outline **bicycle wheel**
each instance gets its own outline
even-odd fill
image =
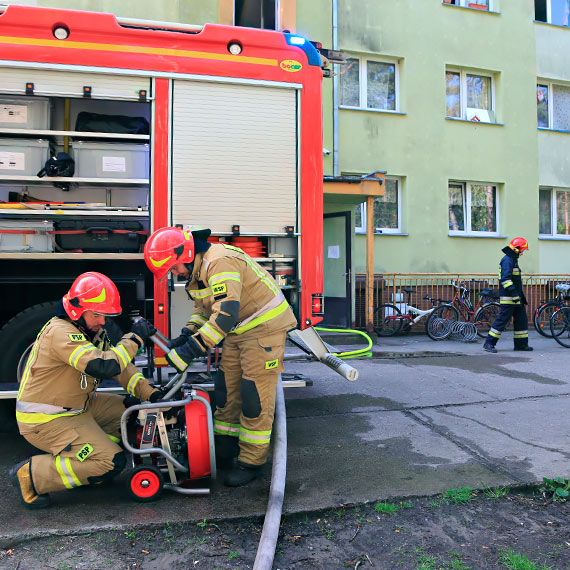
[[[383,337],[396,335],[401,329],[403,322],[401,311],[395,306],[391,304],[382,304],[375,310],[373,320],[373,327],[376,334]]]
[[[458,310],[453,305],[445,304],[435,308],[429,316],[425,326],[427,335],[433,340],[442,340],[448,337],[452,331],[452,323],[458,320],[459,316]]]
[[[550,322],[550,326],[551,334],[559,344],[567,348],[570,348],[570,307],[563,307],[553,313]]]
[[[542,335],[546,337],[551,337],[552,335],[550,327],[550,321],[552,316],[559,306],[558,302],[550,301],[537,308],[533,316],[533,323],[536,330]]]
[[[477,329],[477,335],[483,338],[487,336],[490,329],[495,319],[500,311],[500,303],[490,302],[479,308],[474,317],[474,323]]]

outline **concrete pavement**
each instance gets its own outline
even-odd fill
[[[482,352],[482,339],[470,344],[451,341],[435,342],[423,335],[382,339],[373,346],[373,358],[350,361],[360,370],[360,378],[351,384],[318,362],[288,361],[285,371],[303,374],[313,381],[313,386],[286,390],[288,437],[288,467],[284,511],[289,513],[389,498],[435,494],[451,488],[495,486],[538,482],[545,476],[570,477],[569,425],[570,405],[570,350],[531,331],[532,353],[512,352],[512,333],[504,333],[495,355]],[[154,503],[138,504],[131,501],[120,484],[107,488],[88,488],[54,494],[52,508],[42,511],[26,511],[18,502],[15,490],[7,485],[7,469],[32,451],[19,436],[5,435],[0,442],[0,470],[6,483],[0,510],[0,545],[5,547],[30,537],[58,533],[74,534],[98,529],[181,521],[211,520],[264,514],[270,480],[270,466],[266,467],[264,477],[243,488],[229,489],[214,481],[211,495],[204,497],[186,497],[170,492]],[[328,341],[342,347],[340,338],[328,337]]]

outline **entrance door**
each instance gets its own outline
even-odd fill
[[[322,326],[330,327],[349,328],[351,324],[352,307],[351,298],[351,247],[350,232],[351,226],[350,222],[351,216],[350,212],[324,214],[324,236],[323,240],[324,248],[323,262],[324,285],[324,302],[325,314]]]

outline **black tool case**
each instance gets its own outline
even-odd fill
[[[148,235],[148,220],[140,219],[118,220],[97,218],[63,219],[54,221],[54,231],[57,250],[62,251],[92,253],[138,253],[143,251],[144,244]]]

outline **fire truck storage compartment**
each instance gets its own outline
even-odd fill
[[[50,129],[50,104],[49,99],[37,97],[8,97],[0,95],[0,128],[5,129]]]
[[[66,218],[55,220],[56,242],[60,249],[66,251],[80,250],[85,253],[104,253],[108,252],[119,253],[138,253],[142,251],[148,232],[148,221],[141,219],[118,220],[99,218],[90,218],[70,219]]]
[[[48,232],[53,230],[53,222],[41,220],[0,219],[0,252],[53,252],[53,243]]]
[[[109,178],[132,179],[149,179],[149,144],[135,144],[75,141],[73,145],[73,156],[75,161],[76,175],[81,178]]]
[[[49,156],[49,142],[46,140],[36,139],[0,138],[0,175],[36,176],[38,172],[42,169]]]

